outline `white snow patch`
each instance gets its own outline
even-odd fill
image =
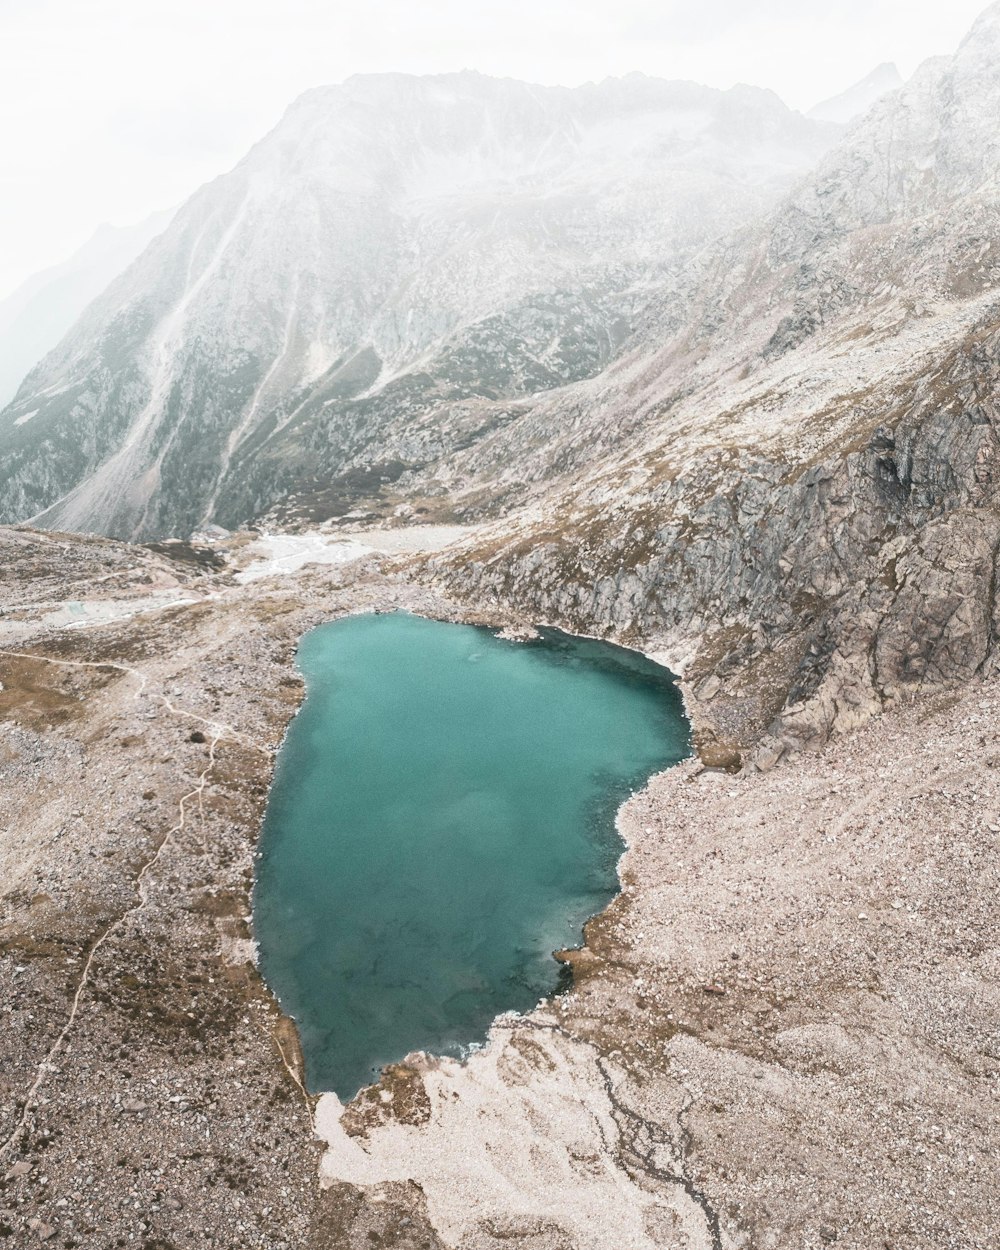
[[[337,565],[377,553],[404,553],[440,550],[475,532],[480,526],[417,525],[386,529],[372,529],[356,531],[348,535],[317,531],[294,535],[266,535],[246,549],[247,554],[257,558],[235,575],[235,580],[243,585],[267,577],[292,574],[310,564]]]
[[[388,553],[427,552],[441,550],[477,532],[482,526],[440,525],[414,525],[387,529],[370,529],[357,531],[351,535],[353,540],[363,543],[366,548]]]
[[[347,563],[370,553],[373,549],[351,540],[333,540],[316,532],[300,535],[281,535],[266,537],[253,545],[249,550],[263,556],[235,575],[235,580],[243,585],[267,577],[292,574],[309,564],[335,565]]]

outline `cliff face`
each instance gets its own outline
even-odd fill
[[[991,327],[964,345],[934,374],[911,384],[909,395],[859,421],[851,446],[804,464],[745,446],[709,452],[672,473],[654,460],[636,461],[631,492],[600,479],[564,497],[554,517],[512,540],[501,529],[441,570],[449,583],[491,593],[587,632],[607,632],[667,653],[705,701],[694,708],[704,734],[745,747],[770,730],[761,758],[772,762],[785,746],[812,744],[860,722],[900,694],[963,681],[988,664],[996,642],[994,582],[1000,528],[996,386],[1000,372],[1000,330]],[[723,682],[728,695],[717,709],[712,701]]]

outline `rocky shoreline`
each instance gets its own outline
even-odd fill
[[[995,908],[1000,800],[1000,687],[992,681],[931,705],[914,704],[773,772],[733,778],[691,762],[658,777],[622,809],[620,824],[627,843],[621,895],[587,927],[587,947],[572,958],[575,988],[525,1020],[500,1020],[488,1048],[462,1067],[414,1056],[408,1105],[422,1108],[419,1118],[373,1112],[363,1128],[338,1126],[334,1106],[319,1120],[330,1144],[322,1169],[327,1182],[364,1184],[373,1195],[405,1178],[419,1183],[442,1245],[618,1246],[989,1247],[998,1235],[989,1162],[997,1150]]]

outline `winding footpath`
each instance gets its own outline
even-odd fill
[[[53,1069],[53,1061],[62,1049],[74,1025],[99,950],[147,901],[146,882],[165,850],[188,825],[188,805],[196,800],[200,809],[208,778],[214,769],[217,746],[223,738],[240,742],[266,754],[266,748],[248,741],[231,726],[176,707],[165,694],[154,695],[172,715],[195,721],[206,727],[211,733],[208,762],[199,775],[197,785],[179,799],[177,823],[162,837],[153,854],[142,867],[136,879],[137,898],[134,904],[104,928],[92,943],[81,971],[66,1022],[36,1070],[35,1078],[26,1095],[21,1115],[12,1132],[0,1145],[0,1159],[10,1151],[27,1125],[46,1075]],[[146,694],[150,679],[141,670],[112,661],[76,661],[56,659],[28,652],[0,650],[0,657],[29,660],[72,668],[114,669],[130,677],[138,683],[133,699],[137,700]]]

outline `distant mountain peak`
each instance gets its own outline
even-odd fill
[[[819,103],[808,111],[807,116],[815,120],[846,124],[865,114],[880,98],[902,86],[904,81],[896,65],[891,62],[883,62],[861,80],[843,92]]]
[[[66,260],[31,276],[15,290],[0,301],[0,407],[8,403],[31,368],[57,344],[92,300],[143,251],[147,244],[167,227],[175,209],[155,213],[133,225],[118,227],[106,222],[97,227],[90,239]]]

